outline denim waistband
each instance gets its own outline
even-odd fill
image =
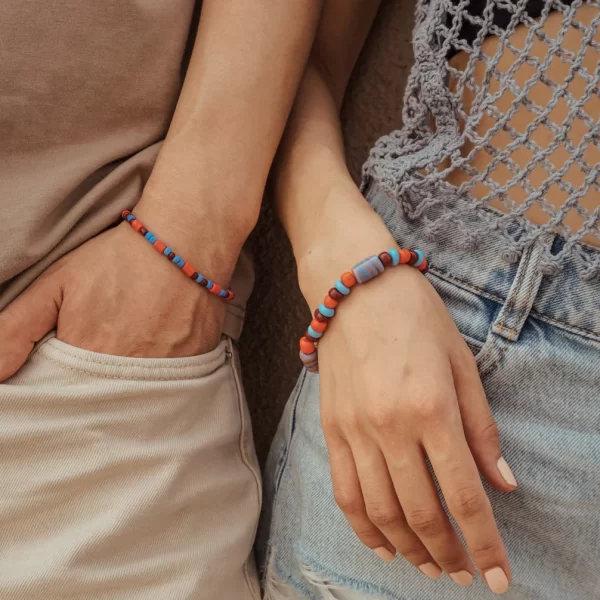
[[[581,277],[579,260],[574,256],[568,259],[560,272],[550,275],[543,275],[538,263],[543,252],[559,253],[565,241],[557,235],[538,241],[526,248],[521,256],[512,256],[508,250],[506,240],[500,231],[492,231],[486,239],[470,248],[465,246],[464,238],[456,221],[449,219],[436,223],[436,233],[433,239],[426,239],[422,232],[424,222],[438,218],[442,209],[435,203],[425,208],[417,219],[411,220],[407,217],[401,203],[390,197],[372,182],[366,193],[367,200],[384,221],[400,245],[419,248],[427,255],[432,273],[468,290],[479,293],[503,305],[509,296],[529,305],[522,310],[522,315],[535,317],[579,335],[600,340],[600,281],[584,281]],[[480,220],[492,221],[503,214],[491,209],[475,208],[466,215],[461,210],[461,229],[475,229]],[[576,251],[593,259],[600,256],[600,249],[580,243]],[[512,327],[498,323],[500,334],[510,337],[513,333],[518,336],[518,321]],[[447,209],[466,201],[449,194],[443,201]],[[512,233],[517,239],[523,226],[516,223]],[[528,288],[516,293],[519,286]]]

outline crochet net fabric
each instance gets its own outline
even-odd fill
[[[600,278],[599,252],[587,252],[584,241],[600,240],[600,165],[598,161],[600,142],[600,46],[598,32],[600,24],[600,1],[588,2],[592,17],[584,23],[578,16],[581,0],[566,4],[557,0],[540,0],[534,19],[531,0],[487,0],[478,11],[469,6],[470,0],[420,0],[417,5],[413,42],[415,62],[406,88],[402,129],[379,139],[364,167],[364,181],[374,178],[383,190],[397,198],[409,218],[419,218],[425,207],[439,205],[436,219],[423,219],[424,234],[433,237],[440,220],[453,221],[466,247],[475,248],[491,230],[500,230],[507,240],[506,259],[516,261],[526,247],[542,236],[560,235],[565,242],[558,253],[548,250],[541,265],[545,273],[553,274],[562,268],[567,258],[575,255],[584,281]],[[465,213],[487,207],[500,208],[502,212],[483,210],[485,217],[476,231],[466,226]],[[544,215],[541,225],[534,225],[527,217],[533,209]],[[550,13],[560,13],[558,24],[551,31],[546,25]],[[460,199],[451,210],[443,205],[449,193]],[[485,40],[492,34],[499,39],[491,53]],[[522,128],[515,125],[519,113],[530,112]],[[564,43],[568,35],[577,35],[575,50]],[[461,51],[462,67],[457,69],[451,57]],[[550,202],[547,195],[559,191],[560,202]],[[517,47],[512,36],[518,28],[522,33]],[[578,77],[580,93],[572,93]],[[483,152],[487,160],[476,160]],[[490,127],[481,128],[484,119]],[[459,171],[461,178],[452,178]]]

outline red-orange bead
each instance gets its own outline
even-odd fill
[[[143,227],[143,223],[136,219],[135,219],[130,222],[131,227],[137,232],[141,232],[140,231]]]
[[[340,278],[342,282],[346,287],[351,288],[355,286],[356,284],[356,279],[354,275],[350,272],[345,272],[347,273],[342,274]]]
[[[313,319],[310,324],[313,330],[317,332],[318,333],[323,333],[327,327],[327,323],[320,322],[315,319]]]
[[[166,248],[167,247],[165,243],[160,240],[157,240],[153,245],[156,251],[162,254]]]
[[[423,273],[425,273],[427,272],[429,267],[428,263],[427,258],[424,258],[422,263],[416,268]]]
[[[400,260],[400,264],[408,264],[411,259],[411,255],[410,251],[405,249],[401,249],[400,251],[399,249]]]
[[[186,262],[182,268],[182,271],[189,277],[193,277],[191,276],[195,273],[195,269],[190,264]]]
[[[305,337],[300,338],[300,349],[306,354],[310,354],[314,352],[315,350],[315,345]]]
[[[328,308],[334,309],[338,306],[339,302],[329,296],[326,296],[324,300],[324,305]]]
[[[213,286],[210,290],[213,294],[217,295],[221,292],[223,288],[218,284],[213,282]]]

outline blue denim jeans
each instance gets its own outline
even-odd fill
[[[491,236],[475,250],[465,250],[457,239],[456,225],[448,222],[434,240],[421,239],[420,219],[410,222],[395,203],[373,185],[367,197],[403,247],[420,247],[431,260],[429,277],[476,357],[480,375],[501,434],[504,453],[520,484],[516,491],[505,495],[486,485],[500,531],[507,548],[513,574],[512,585],[504,597],[510,600],[591,600],[600,597],[600,282],[583,282],[575,258],[558,275],[542,275],[537,263],[546,243],[556,252],[563,243],[559,236],[530,247],[512,264],[503,257],[507,245],[501,234]],[[478,576],[470,588],[459,588],[447,576],[437,581],[428,580],[399,556],[388,565],[360,543],[334,501],[327,450],[319,419],[319,376],[303,372],[286,408],[265,471],[265,500],[257,548],[269,600],[288,598],[314,599],[381,598],[392,600],[479,600],[495,597]],[[469,219],[499,219],[499,214],[478,210]],[[579,252],[596,253],[600,250],[580,244]],[[518,224],[511,233],[519,235]]]

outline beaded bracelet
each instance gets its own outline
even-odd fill
[[[318,341],[324,334],[329,322],[335,315],[339,302],[349,295],[356,284],[363,284],[373,279],[382,273],[385,268],[405,264],[413,266],[424,274],[429,270],[428,261],[421,250],[391,249],[381,253],[377,256],[373,255],[354,266],[351,272],[345,272],[329,291],[322,304],[315,310],[314,317],[304,335],[300,340],[300,358],[309,372],[318,372]]]
[[[188,277],[207,289],[211,293],[226,300],[230,300],[234,299],[235,295],[233,291],[225,288],[198,273],[194,267],[189,263],[176,254],[174,250],[145,228],[142,222],[137,219],[130,211],[124,210],[121,214],[124,221],[128,222],[131,227],[140,234],[154,247],[156,251],[168,258],[171,262],[181,269]]]

